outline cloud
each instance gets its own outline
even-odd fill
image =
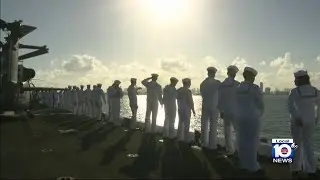
[[[53,67],[57,60],[58,59],[54,59],[50,61],[50,67]]]
[[[236,66],[240,69],[243,69],[247,66],[249,66],[247,61],[245,59],[238,57],[236,57],[232,62],[231,64]]]
[[[180,71],[184,72],[188,71],[191,67],[191,64],[187,62],[186,57],[182,56],[180,56],[176,58],[167,58],[159,59],[160,63],[160,66],[162,70],[170,72],[180,72]]]
[[[259,65],[264,66],[266,65],[266,61],[263,61],[259,63]]]
[[[90,84],[103,83],[105,87],[110,84],[115,80],[118,79],[122,81],[123,86],[127,86],[131,77],[135,77],[141,80],[149,76],[153,72],[160,74],[159,81],[164,84],[168,83],[169,77],[174,76],[181,78],[188,77],[193,78],[196,82],[198,77],[204,78],[201,76],[195,76],[191,72],[192,65],[182,56],[158,59],[158,66],[150,67],[138,62],[133,62],[126,64],[120,64],[116,63],[105,65],[101,60],[89,55],[86,54],[82,55],[74,55],[67,59],[61,61],[61,65],[54,69],[48,71],[40,70],[36,71],[36,79],[40,79],[45,81],[38,81],[35,83],[39,86],[55,86],[64,87],[68,85]]]
[[[67,72],[80,73],[86,73],[93,69],[95,65],[101,65],[100,61],[97,61],[95,58],[88,55],[73,55],[71,59],[63,61],[62,64],[63,69],[67,71]]]
[[[206,56],[199,59],[189,59],[185,56],[181,55],[177,56],[159,58],[154,60],[154,65],[146,65],[142,62],[136,61],[125,64],[114,63],[106,65],[103,60],[100,60],[87,54],[82,55],[74,55],[67,59],[54,60],[55,68],[51,67],[51,70],[38,70],[36,73],[36,79],[45,80],[35,82],[37,86],[64,87],[68,85],[93,84],[102,83],[106,89],[113,81],[117,79],[122,81],[122,86],[126,88],[129,84],[129,79],[132,77],[138,78],[139,81],[150,76],[150,74],[155,72],[159,74],[159,81],[162,86],[168,84],[169,78],[173,76],[179,79],[187,77],[191,78],[193,87],[197,88],[206,76],[206,68],[209,66],[215,66],[218,70],[216,75],[217,79],[222,80],[226,77],[227,72],[226,67],[231,64],[238,66],[240,70],[236,78],[240,81],[243,79],[241,74],[245,66],[250,66],[250,64],[245,58],[237,57],[230,63],[225,63],[225,61],[220,61],[211,56]],[[283,57],[279,57],[270,62],[269,66],[255,67],[259,72],[255,82],[264,82],[265,86],[282,88],[291,87],[293,86],[293,73],[296,69],[300,69],[304,67],[304,63],[294,63],[292,62],[290,53],[285,53]],[[311,78],[313,83],[320,85],[320,72],[310,72]]]
[[[275,74],[269,74],[269,77],[271,81],[272,79],[272,84],[271,82],[269,83],[273,85],[271,86],[280,87],[278,88],[291,87],[293,84],[293,73],[298,70],[300,70],[304,68],[304,63],[300,62],[301,63],[293,63],[291,54],[287,52],[283,57],[279,57],[270,62],[269,66],[271,67],[271,72]]]
[[[293,73],[295,71],[299,69],[305,68],[304,67],[304,63],[301,62],[297,64],[296,63],[292,63],[291,58],[291,54],[289,53],[285,53],[284,57],[279,57],[274,60],[270,62],[270,67],[277,69],[277,75],[282,76],[286,76]]]
[[[320,63],[320,55],[318,55],[316,59],[316,61]]]
[[[312,85],[318,88],[319,90],[320,88],[320,72],[309,72],[309,74],[311,78]]]
[[[285,53],[284,57],[279,57],[274,60],[270,62],[270,67],[278,67],[283,65],[286,64],[292,60],[290,60],[291,58],[291,54],[289,53]]]

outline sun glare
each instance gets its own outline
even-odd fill
[[[143,6],[143,9],[147,10],[149,16],[150,14],[154,20],[163,21],[178,21],[183,19],[187,17],[188,12],[189,0],[141,0],[142,2],[141,6]]]

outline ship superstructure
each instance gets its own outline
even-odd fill
[[[0,98],[1,102],[0,111],[2,113],[5,111],[15,111],[19,109],[19,97],[24,91],[47,90],[53,89],[48,87],[26,87],[22,84],[30,80],[35,77],[35,70],[30,68],[25,68],[23,65],[23,61],[30,58],[48,53],[49,51],[46,46],[40,46],[26,45],[19,43],[21,39],[36,29],[36,27],[27,25],[23,25],[21,20],[16,21],[8,23],[1,19],[0,20],[1,37],[4,33],[8,35],[4,38],[6,42],[0,42],[0,46],[1,50],[0,52],[1,62],[0,75],[1,73],[0,86],[0,91],[1,95]],[[18,54],[20,49],[30,49],[34,51],[22,55]],[[64,90],[61,88],[53,88],[56,90]]]

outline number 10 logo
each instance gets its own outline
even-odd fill
[[[293,158],[294,152],[294,151],[297,147],[297,146],[294,142],[293,144],[293,140],[291,139],[288,141],[284,139],[285,140],[280,140],[274,141],[274,139],[273,138],[272,147],[272,158]]]

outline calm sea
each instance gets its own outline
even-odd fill
[[[286,105],[287,95],[276,95],[278,96],[270,95],[264,96],[265,108],[265,112],[263,118],[263,126],[261,136],[269,139],[276,138],[291,138],[290,132],[289,119],[289,115],[286,109]],[[201,105],[202,101],[200,96],[193,96],[194,102],[195,103],[196,117],[192,116],[191,125],[191,132],[195,129],[200,130]],[[138,120],[143,122],[145,118],[146,104],[146,95],[138,95],[138,107],[139,105],[137,116],[138,116]],[[126,117],[131,117],[131,111],[129,105],[129,101],[127,96],[124,96],[122,100],[121,106],[121,116]],[[159,104],[158,116],[157,121],[157,125],[163,126],[164,122],[164,109]],[[320,128],[318,124],[315,131],[315,139],[316,151],[319,151],[320,147]],[[218,123],[218,130],[219,136],[223,136],[223,122],[219,118]],[[176,118],[175,125],[176,129],[178,126],[178,116]]]

